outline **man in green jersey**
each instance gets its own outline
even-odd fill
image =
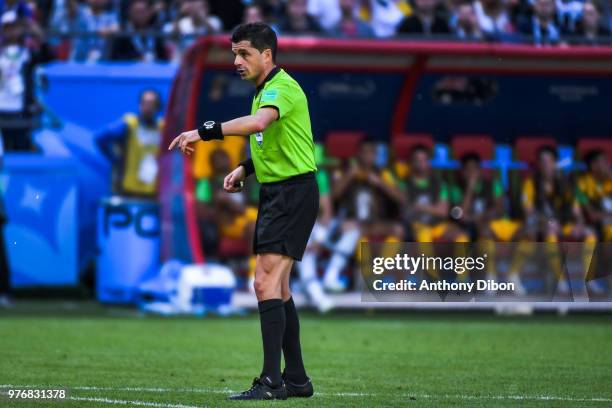
[[[254,286],[259,308],[264,355],[263,368],[260,376],[254,380],[251,389],[229,397],[232,399],[285,399],[289,397],[310,397],[313,393],[312,384],[306,374],[302,359],[299,335],[299,320],[289,287],[289,276],[294,260],[301,260],[318,212],[319,193],[315,176],[316,170],[313,139],[306,96],[296,81],[275,64],[277,41],[275,32],[263,22],[239,25],[232,34],[232,51],[235,56],[234,64],[241,77],[254,83],[256,87],[250,115],[224,122],[206,121],[198,129],[182,133],[173,140],[168,149],[178,146],[184,154],[190,154],[195,150],[190,144],[202,140],[223,139],[223,135],[240,135],[249,137],[251,158],[243,162],[224,179],[224,188],[230,192],[240,191],[246,177],[254,172],[261,185],[253,249],[257,257]],[[281,350],[285,359],[285,371],[281,374]]]

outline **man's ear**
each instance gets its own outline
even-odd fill
[[[270,60],[271,63],[273,63],[272,57],[272,53],[271,49],[268,48],[263,51],[263,55]]]

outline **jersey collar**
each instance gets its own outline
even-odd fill
[[[258,93],[262,90],[266,83],[270,80],[279,72],[280,72],[280,68],[278,67],[274,67],[267,76],[264,80],[256,89],[256,93]]]

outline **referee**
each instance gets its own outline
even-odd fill
[[[228,398],[240,400],[283,399],[290,397],[309,397],[313,395],[313,387],[306,373],[302,359],[299,335],[299,320],[289,287],[289,276],[294,260],[300,261],[318,213],[319,195],[315,174],[314,146],[306,96],[297,82],[283,70],[275,65],[277,46],[276,34],[268,25],[261,23],[239,25],[232,34],[232,51],[235,56],[234,64],[241,77],[254,83],[256,87],[250,115],[225,122],[207,121],[198,129],[182,133],[171,142],[169,151],[177,145],[184,154],[190,155],[195,149],[189,144],[202,140],[223,139],[224,135],[240,135],[249,137],[251,158],[243,162],[224,179],[224,189],[229,192],[239,192],[246,177],[254,173],[261,184],[258,215],[255,231],[253,250],[257,257],[254,287],[258,301],[263,345],[263,368],[259,377],[254,380],[250,389]],[[281,375],[281,349],[285,360],[285,369]]]

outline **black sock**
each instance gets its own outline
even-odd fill
[[[259,302],[258,305],[260,315],[261,331],[262,335],[264,356],[263,367],[261,378],[266,382],[273,386],[280,384],[281,380],[281,371],[280,373],[282,344],[283,334],[285,330],[285,312],[282,299],[270,299]],[[267,382],[265,377],[269,378]]]
[[[298,314],[292,298],[291,298],[283,304],[286,317],[286,325],[282,345],[285,361],[285,370],[286,378],[293,383],[298,384],[303,384],[307,381],[307,377],[303,363],[301,349],[299,333],[300,331]]]

